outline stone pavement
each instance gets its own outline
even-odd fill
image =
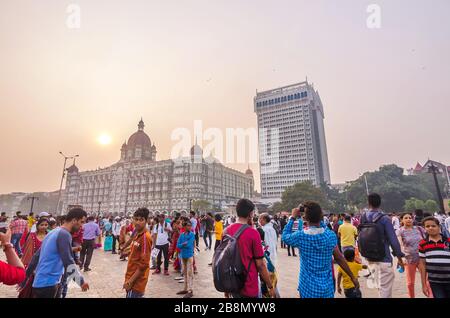
[[[84,297],[95,298],[125,298],[125,293],[122,288],[126,266],[126,262],[120,261],[118,256],[102,250],[95,250],[91,266],[92,271],[83,274],[90,286],[90,290],[84,293],[74,282],[69,284],[68,298],[80,298]],[[287,250],[278,248],[278,264],[279,282],[278,287],[282,297],[298,298],[297,290],[299,267],[299,257],[287,257]],[[213,284],[211,268],[208,264],[212,257],[212,251],[204,251],[204,246],[201,239],[200,245],[201,251],[195,256],[198,272],[194,280],[194,298],[219,298],[223,295],[216,291]],[[152,274],[149,280],[145,297],[152,298],[177,298],[176,292],[183,288],[183,284],[179,283],[173,278],[179,275],[174,272],[170,263],[170,276]],[[396,277],[394,285],[393,296],[399,298],[407,297],[406,279],[405,274],[401,274],[396,271]],[[377,290],[367,288],[366,279],[362,277],[360,281],[363,297],[378,297]],[[15,287],[0,285],[0,297],[18,297]],[[416,274],[416,297],[424,297],[421,291],[420,276]],[[4,254],[0,252],[0,259],[4,260]],[[345,297],[336,293],[337,298]]]

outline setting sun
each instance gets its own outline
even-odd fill
[[[99,136],[97,140],[98,140],[98,142],[102,145],[106,145],[110,144],[112,140],[110,135],[105,134],[103,134]]]

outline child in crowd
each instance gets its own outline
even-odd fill
[[[176,294],[185,296],[182,298],[191,298],[193,295],[193,285],[194,273],[193,262],[195,242],[195,234],[191,231],[192,227],[192,223],[187,219],[183,224],[184,232],[180,235],[178,239],[177,246],[180,250],[180,255],[182,263],[184,279],[184,289]]]
[[[423,225],[427,234],[425,238],[420,241],[419,246],[420,265],[426,268],[428,279],[434,298],[450,298],[450,239],[441,233],[440,223],[439,220],[433,217],[427,217],[423,219]],[[430,295],[425,275],[422,275],[422,284],[423,292],[426,296]]]
[[[349,276],[343,271],[341,267],[338,268],[337,287],[338,293],[340,294],[342,293],[341,284],[341,280],[344,289],[344,293],[347,298],[362,298],[361,291],[357,288],[356,288]],[[359,273],[362,269],[367,269],[367,265],[363,265],[359,263],[355,262],[355,253],[354,249],[346,249],[344,252],[344,256],[349,267],[356,279],[358,277]]]
[[[144,295],[149,277],[150,269],[150,260],[152,241],[151,235],[146,228],[149,212],[147,208],[141,208],[134,212],[133,219],[135,229],[135,233],[132,237],[131,242],[131,247],[128,261],[127,270],[125,276],[125,281],[122,287],[125,289],[127,298],[142,298]]]

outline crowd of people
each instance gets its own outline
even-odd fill
[[[298,292],[301,298],[333,298],[336,292],[348,298],[363,298],[358,277],[365,276],[372,287],[378,289],[380,298],[392,298],[395,270],[403,274],[409,297],[415,298],[416,273],[419,273],[422,291],[426,297],[450,298],[450,218],[443,215],[428,215],[420,210],[398,214],[385,214],[381,209],[381,197],[376,194],[369,194],[367,209],[358,214],[325,215],[318,203],[310,201],[304,202],[290,212],[272,216],[266,213],[256,215],[254,203],[247,199],[240,199],[236,206],[236,216],[208,213],[201,215],[197,212],[164,214],[151,214],[147,208],[139,208],[131,215],[116,217],[109,215],[89,215],[81,208],[73,208],[66,215],[55,217],[45,212],[23,216],[19,211],[9,223],[5,213],[0,215],[0,243],[5,253],[6,262],[0,262],[0,282],[7,285],[18,285],[19,298],[63,298],[67,296],[69,282],[74,281],[85,292],[90,287],[82,272],[90,272],[95,249],[101,249],[127,263],[123,286],[126,298],[140,298],[144,296],[150,275],[170,276],[170,265],[175,273],[173,278],[184,285],[182,289],[174,294],[187,298],[193,297],[195,290],[195,276],[198,272],[195,258],[200,252],[199,240],[203,238],[205,249],[214,251],[208,270],[213,272],[211,284],[227,298],[281,297],[279,290],[278,258],[283,249],[287,249],[288,256],[300,256]]]

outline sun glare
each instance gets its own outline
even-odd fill
[[[112,140],[110,136],[106,134],[103,134],[99,136],[98,139],[99,144],[103,145],[107,145],[111,143]]]

